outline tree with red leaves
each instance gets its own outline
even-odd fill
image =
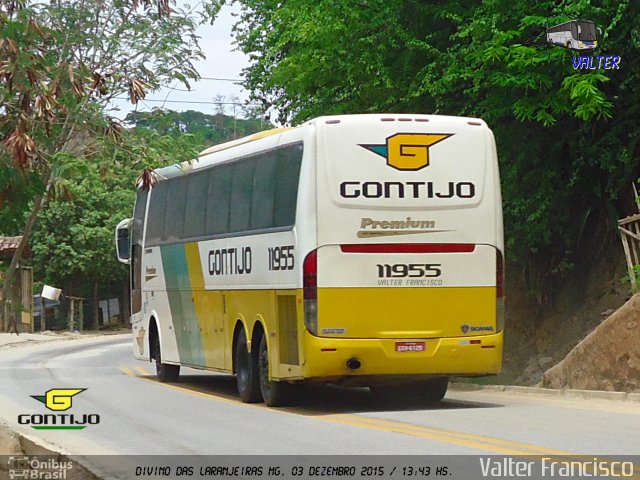
[[[13,208],[9,202],[18,189],[29,189],[29,210],[22,234],[22,240],[5,275],[0,316],[5,316],[5,306],[14,274],[39,212],[46,201],[56,190],[56,180],[69,173],[64,160],[71,158],[92,161],[110,156],[95,154],[120,138],[121,123],[108,115],[109,101],[124,94],[135,105],[149,92],[179,80],[189,89],[189,81],[199,79],[192,62],[203,57],[195,33],[197,18],[191,13],[177,9],[170,0],[32,0],[9,0],[0,2],[0,209]]]

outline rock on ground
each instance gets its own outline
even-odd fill
[[[541,385],[548,388],[565,388],[629,392],[640,391],[640,293],[634,296],[604,321],[575,347],[569,353],[561,362],[545,372]]]

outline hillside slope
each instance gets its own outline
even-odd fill
[[[633,392],[640,391],[640,294],[636,294],[596,328],[574,348],[569,353],[561,362],[545,372],[542,382],[543,387]]]

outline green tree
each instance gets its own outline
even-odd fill
[[[23,239],[10,265],[3,287],[3,304],[7,297],[14,273],[39,211],[49,197],[58,178],[74,171],[65,167],[65,159],[69,157],[87,157],[121,135],[120,125],[104,113],[110,99],[125,94],[134,104],[149,91],[178,80],[189,86],[189,80],[199,78],[191,63],[202,56],[195,33],[196,20],[184,11],[169,9],[168,1],[70,0],[38,1],[14,1],[0,2],[0,110],[0,165],[3,169],[1,199],[14,198],[18,200],[10,217],[14,223],[26,199],[30,199],[31,211],[22,230]],[[2,230],[11,230],[15,225],[2,225]],[[8,180],[19,176],[20,180],[9,184]]]
[[[182,112],[156,108],[149,112],[130,112],[125,119],[126,123],[138,129],[153,131],[163,135],[179,136],[186,133],[196,137],[208,146],[219,144],[240,137],[246,136],[272,127],[272,125],[257,118],[241,118],[220,114],[211,115],[197,111],[189,110]]]
[[[281,123],[298,123],[318,115],[394,111],[483,117],[495,131],[501,165],[508,258],[519,263],[541,305],[556,278],[570,267],[590,228],[593,234],[603,236],[602,227],[617,215],[624,188],[639,175],[640,134],[635,126],[639,117],[640,90],[632,88],[640,79],[640,65],[635,61],[639,45],[640,6],[639,2],[582,0],[574,2],[507,0],[470,1],[368,0],[357,2],[294,0],[285,3],[272,0],[241,0],[241,14],[234,33],[240,49],[253,60],[244,73],[244,86],[251,92],[252,101],[261,103],[263,110],[275,110]],[[572,68],[571,51],[544,45],[544,28],[574,18],[589,18],[602,28],[599,54],[621,55],[621,70],[577,71]]]
[[[109,159],[66,158],[66,169],[78,169],[77,174],[70,180],[62,180],[55,185],[60,192],[44,206],[40,214],[32,236],[33,264],[36,276],[46,283],[61,287],[66,295],[90,297],[95,287],[102,288],[106,285],[126,285],[128,281],[127,268],[115,260],[114,230],[119,221],[132,215],[136,180],[143,170],[176,163],[195,158],[204,145],[192,135],[164,136],[152,132],[124,131],[124,142],[111,144]]]

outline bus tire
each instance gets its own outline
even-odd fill
[[[428,402],[438,402],[442,400],[446,394],[448,387],[449,377],[441,377],[425,382],[421,390],[422,398]]]
[[[393,404],[414,404],[433,403],[441,401],[445,396],[448,386],[448,377],[442,377],[417,383],[398,385],[370,386],[370,390],[375,399],[381,402]]]
[[[573,49],[571,41],[567,41],[566,45],[566,49],[567,48],[571,50]]]
[[[393,405],[406,403],[414,397],[415,393],[415,384],[410,386],[404,385],[374,385],[369,387],[372,396],[375,401],[380,403]]]
[[[263,398],[267,406],[274,407],[282,406],[288,404],[290,400],[292,386],[286,382],[269,381],[269,358],[266,335],[262,335],[260,343],[258,365],[260,389]]]
[[[156,374],[159,381],[163,383],[174,382],[178,381],[180,370],[180,366],[167,364],[162,363],[161,350],[159,335],[156,333],[154,340],[154,354],[156,370]]]
[[[243,327],[239,333],[236,343],[235,350],[236,375],[237,387],[240,398],[245,403],[255,403],[261,401],[260,388],[258,376],[258,368],[257,355],[255,355],[255,348],[251,353],[248,350],[246,334]]]

